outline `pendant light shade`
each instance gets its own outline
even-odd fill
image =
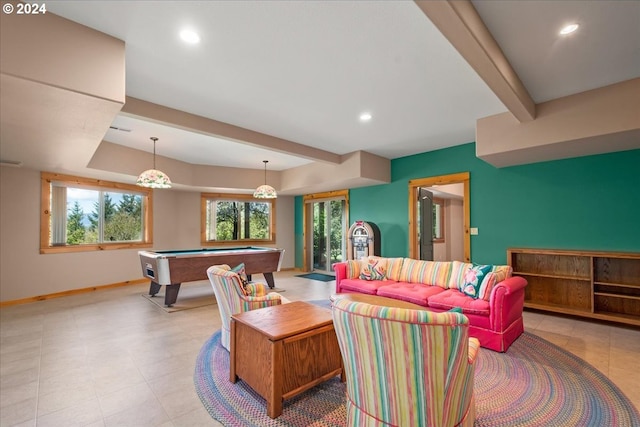
[[[277,198],[277,194],[275,189],[266,183],[266,167],[268,162],[267,160],[263,160],[265,170],[264,171],[265,180],[265,184],[258,187],[255,191],[253,195],[254,198],[261,198],[266,199]]]
[[[137,185],[144,187],[153,188],[171,188],[171,180],[165,173],[161,171],[156,169],[156,156],[155,145],[158,138],[156,137],[149,138],[152,140],[154,145],[153,154],[153,169],[146,170],[140,174],[137,180]]]

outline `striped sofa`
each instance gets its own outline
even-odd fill
[[[359,293],[375,295],[402,300],[423,306],[432,311],[440,312],[459,307],[469,320],[469,334],[480,341],[481,346],[499,352],[504,352],[524,331],[522,315],[524,300],[524,289],[528,283],[524,278],[511,275],[512,271],[510,266],[502,266],[478,265],[456,261],[448,262],[436,262],[402,258],[368,257],[360,260],[341,262],[333,265],[336,276],[336,293]]]
[[[475,404],[473,395],[475,362],[479,346],[478,340],[468,336],[468,319],[462,314],[453,312],[437,313],[429,311],[385,307],[338,298],[333,301],[332,309],[335,331],[342,354],[347,384],[347,426],[431,426],[438,427],[473,426],[475,418]]]

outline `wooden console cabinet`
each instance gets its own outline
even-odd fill
[[[509,248],[507,252],[507,260],[515,275],[524,277],[528,282],[525,292],[525,307],[573,315],[613,321],[640,326],[640,253],[604,252]]]

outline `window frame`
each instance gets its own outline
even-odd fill
[[[48,172],[41,172],[40,232],[40,254],[99,251],[108,250],[148,248],[153,246],[153,189],[141,187],[136,185],[120,183],[102,180]],[[143,206],[142,213],[143,219],[142,242],[108,242],[93,244],[71,245],[51,245],[50,241],[51,225],[51,210],[52,182],[60,182],[69,187],[91,187],[101,191],[132,192],[143,196]]]
[[[202,246],[213,246],[257,244],[275,244],[276,238],[276,199],[263,199],[255,198],[251,195],[247,194],[227,193],[201,193],[201,227],[200,238]],[[207,231],[206,227],[207,213],[207,202],[210,200],[221,200],[228,201],[270,203],[270,214],[269,223],[270,239],[251,239],[229,240],[207,240]]]

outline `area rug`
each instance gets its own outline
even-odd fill
[[[170,307],[164,306],[165,290],[165,286],[163,286],[159,293],[152,297],[147,293],[142,294],[143,297],[164,311],[169,313],[197,308],[214,304],[216,304],[216,300],[211,285],[208,281],[203,281],[199,282],[190,282],[181,285],[176,302]]]
[[[594,426],[621,427],[640,426],[640,415],[626,396],[603,375],[589,364],[543,339],[525,332],[505,354],[482,349],[478,356],[475,378],[476,416],[475,426],[485,427]],[[274,420],[266,416],[266,401],[240,380],[235,385],[229,381],[229,354],[220,344],[219,330],[203,346],[197,358],[194,379],[196,391],[210,415],[225,426],[344,426],[346,421],[345,386],[337,377],[317,386],[294,398],[284,401],[282,415]]]
[[[316,280],[320,281],[327,282],[334,280],[335,280],[335,276],[326,274],[316,273],[309,273],[305,274],[297,275],[296,277],[306,278],[307,279]]]

